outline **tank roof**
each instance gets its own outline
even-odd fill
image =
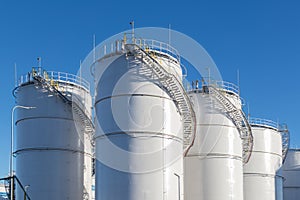
[[[219,90],[231,95],[235,95],[239,97],[239,87],[236,85],[232,83],[224,81],[216,81],[212,80],[208,81],[211,83],[206,83],[203,78],[202,80],[198,80],[192,81],[192,84],[188,83],[185,82],[184,85],[187,91],[197,93],[207,92],[209,91],[208,87],[214,87]],[[205,90],[208,89],[207,91],[202,91]]]
[[[277,131],[278,131],[278,123],[275,122],[271,120],[258,118],[250,118],[249,121],[249,125],[250,123],[251,127],[257,127],[268,128],[273,129]]]
[[[18,80],[17,87],[26,85],[33,82],[33,77],[37,76],[41,77],[52,84],[61,84],[73,86],[84,89],[88,92],[90,92],[90,83],[81,77],[73,74],[62,72],[51,71],[47,71],[43,69],[40,67],[36,68],[32,68],[32,70],[26,74],[25,75],[21,75],[19,79]]]

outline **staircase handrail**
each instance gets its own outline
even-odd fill
[[[243,149],[243,160],[244,164],[248,162],[250,158],[252,152],[253,146],[253,137],[251,127],[242,109],[236,108],[236,106],[225,96],[220,92],[220,90],[212,85],[208,85],[209,89],[209,94],[213,94],[211,93],[214,92],[217,94],[213,96],[219,101],[219,102],[223,107],[230,118],[238,130],[241,138],[242,139]],[[225,102],[226,100],[226,103],[222,103],[221,97]],[[218,94],[221,98],[217,98],[219,97],[217,96]],[[235,114],[239,115],[240,116],[235,116]],[[230,106],[232,109],[234,110],[230,110]]]
[[[196,132],[196,116],[193,108],[190,99],[185,91],[184,87],[174,74],[170,73],[162,66],[161,66],[159,62],[151,56],[151,55],[138,45],[134,44],[127,44],[126,47],[129,52],[136,51],[134,50],[139,50],[146,56],[156,65],[157,65],[163,74],[168,77],[174,80],[174,82],[178,88],[180,92],[184,98],[187,107],[190,112],[189,114],[191,115],[191,125],[190,123],[191,129],[191,140],[190,140],[188,145],[184,148],[184,155],[187,155],[188,152],[194,143]],[[180,113],[182,114],[180,106],[176,105],[179,109]],[[177,99],[174,100],[178,103]],[[175,94],[174,97],[172,98],[176,98]],[[162,83],[162,80],[159,81]],[[155,75],[159,76],[158,74]],[[170,93],[172,92],[170,91],[169,91]],[[185,117],[184,120],[186,120]],[[169,87],[164,87],[167,88]]]

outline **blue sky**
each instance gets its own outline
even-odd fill
[[[28,0],[24,1],[8,0],[0,0],[0,88],[1,94],[0,113],[0,178],[8,173],[10,136],[10,119],[11,109],[14,105],[14,99],[12,93],[14,86],[14,63],[17,64],[18,75],[25,73],[36,65],[36,58],[41,56],[44,67],[49,70],[76,73],[80,60],[84,59],[93,46],[93,37],[95,33],[97,44],[110,36],[130,28],[129,22],[134,19],[136,27],[163,27],[167,28],[171,23],[172,29],[182,32],[198,41],[208,52],[214,60],[222,74],[224,80],[236,83],[237,68],[239,69],[240,77],[241,95],[250,105],[251,116],[265,118],[287,123],[291,132],[291,145],[300,147],[300,137],[297,132],[300,128],[299,117],[300,109],[299,104],[300,94],[298,81],[300,72],[300,7],[300,3],[296,1],[262,0],[245,1],[235,0],[164,1],[159,0],[145,1],[97,1],[93,0],[61,1],[56,0],[48,1]]]

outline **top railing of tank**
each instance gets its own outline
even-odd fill
[[[80,86],[88,91],[90,91],[90,86],[89,82],[78,76],[71,74],[63,72],[49,71],[44,70],[40,67],[36,67],[38,68],[32,68],[32,71],[24,75],[21,75],[18,81],[18,86],[20,86],[31,81],[34,76],[39,76],[43,78],[48,81],[52,82],[68,84],[72,84],[75,85]]]
[[[209,84],[214,86],[215,86],[215,87],[227,92],[235,94],[238,96],[239,96],[240,90],[239,92],[239,87],[236,85],[232,83],[224,81],[213,81]]]
[[[271,120],[258,118],[251,118],[248,120],[250,125],[253,126],[260,126],[267,127],[278,130],[279,126],[279,124],[278,123]]]
[[[170,45],[166,43],[151,39],[147,39],[134,37],[127,37],[127,35],[125,32],[123,39],[121,40],[110,41],[107,43],[102,44],[100,47],[97,47],[97,58],[100,59],[106,56],[111,54],[116,53],[124,52],[126,43],[127,44],[133,44],[138,46],[147,52],[148,51],[155,51],[164,54],[168,55],[175,59],[180,63],[180,55],[178,51],[173,47]]]
[[[145,50],[156,51],[161,53],[166,54],[174,58],[180,63],[180,55],[177,50],[170,45],[166,43],[151,39],[145,39],[135,38],[134,40],[133,38],[133,43],[137,45],[143,49]]]
[[[222,91],[223,91],[234,94],[238,96],[239,96],[240,91],[238,86],[234,84],[229,82],[223,81],[210,80],[206,82],[205,82],[203,78],[200,82],[199,80],[192,81],[192,83],[189,82],[185,80],[183,83],[186,90],[187,91],[198,90],[202,91],[203,87],[206,86],[213,86],[218,89]]]

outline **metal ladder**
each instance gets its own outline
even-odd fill
[[[287,155],[290,143],[290,137],[288,128],[286,124],[281,124],[279,128],[279,132],[281,133],[282,139],[282,162],[283,164],[285,160]]]
[[[253,138],[250,124],[249,123],[242,110],[238,108],[225,96],[224,96],[220,90],[212,85],[208,85],[209,90],[209,94],[213,95],[214,98],[221,104],[224,109],[224,111],[232,121],[237,128],[239,132],[240,136],[242,140],[243,152],[243,160],[244,164],[248,162],[251,155],[252,150],[253,146]]]
[[[79,101],[80,102],[77,98],[72,98],[72,100],[71,100],[59,91],[55,86],[51,85],[50,81],[47,81],[45,78],[38,74],[34,75],[33,74],[33,79],[37,81],[39,83],[45,88],[52,92],[56,93],[63,101],[72,107],[72,110],[76,115],[73,116],[77,117],[73,120],[78,121],[83,124],[84,130],[83,128],[84,133],[88,134],[90,138],[91,144],[94,146],[93,136],[94,132],[94,126],[91,120],[84,111],[79,105]],[[73,97],[75,97],[74,94]]]
[[[172,74],[165,70],[163,66],[151,55],[139,46],[135,44],[126,44],[125,49],[127,50],[127,54],[133,55],[137,58],[141,60],[144,64],[141,65],[142,70],[147,73],[143,73],[150,79],[156,78],[159,82],[164,90],[168,93],[175,103],[182,117],[183,121],[183,134],[184,156],[186,156],[189,150],[192,146],[194,142],[196,133],[196,119],[194,110],[190,100],[184,88],[179,80]]]

